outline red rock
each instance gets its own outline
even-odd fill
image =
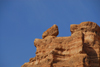
[[[36,57],[29,59],[31,60],[20,67],[100,67],[99,62],[100,64],[100,28],[96,23],[92,22],[82,22],[81,24],[77,25],[71,25],[71,28],[70,29],[72,34],[70,35],[72,36],[66,37],[56,37],[58,34],[58,27],[55,25],[53,26],[43,33],[42,37],[44,38],[42,39],[35,39],[34,41],[34,45],[35,45],[37,49],[36,53]]]
[[[54,24],[54,25],[43,33],[42,38],[44,38],[48,36],[57,36],[59,34],[58,27],[58,26]]]
[[[70,26],[70,30],[72,34],[77,31],[88,32],[94,32],[98,34],[100,37],[100,28],[96,23],[88,21],[89,22],[83,22],[80,24],[79,25],[73,24]]]

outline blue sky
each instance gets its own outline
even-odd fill
[[[36,47],[35,49],[34,42],[33,44],[35,38],[43,39],[42,38],[42,33],[52,26],[54,24],[58,25],[59,30],[59,34],[58,37],[65,36],[69,36],[71,35],[70,30],[70,25],[73,24],[79,24],[82,22],[87,21],[91,21],[97,23],[100,27],[100,0],[0,0],[0,67],[21,67],[24,63],[29,61],[30,58],[35,57]]]

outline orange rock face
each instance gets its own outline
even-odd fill
[[[42,37],[44,38],[42,39],[35,39],[34,41],[34,45],[35,45],[37,49],[36,53],[36,57],[29,59],[31,60],[20,67],[100,67],[100,38],[100,28],[96,23],[92,22],[82,22],[82,23],[78,25],[74,25],[76,24],[70,26],[71,36],[67,37],[56,37],[58,34],[59,33],[57,25],[53,25],[53,26],[43,33]]]
[[[43,33],[42,38],[44,38],[48,36],[57,36],[59,34],[58,27],[58,26],[54,24],[54,25]]]

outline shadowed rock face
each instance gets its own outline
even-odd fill
[[[21,66],[22,67],[100,67],[100,56],[99,58],[100,54],[100,28],[96,23],[92,22],[82,22],[81,24],[77,25],[74,24],[70,26],[71,36],[67,37],[55,37],[58,35],[59,31],[58,32],[58,27],[57,25],[53,25],[53,26],[43,33],[42,38],[44,39],[35,39],[34,41],[34,45],[35,45],[37,49],[36,53],[36,57],[32,58],[30,58],[29,62],[28,62]]]

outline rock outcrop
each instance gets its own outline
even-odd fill
[[[100,28],[96,23],[92,22],[82,22],[81,24],[77,25],[74,24],[70,26],[71,36],[67,37],[56,37],[58,34],[59,33],[57,25],[53,25],[53,26],[43,33],[42,38],[44,39],[35,39],[34,41],[34,45],[35,45],[37,49],[36,53],[36,57],[30,59],[29,62],[28,62],[21,66],[22,67],[100,67],[100,38]]]
[[[57,36],[59,34],[58,27],[58,26],[54,24],[54,25],[43,33],[42,37],[43,39],[48,36]]]

